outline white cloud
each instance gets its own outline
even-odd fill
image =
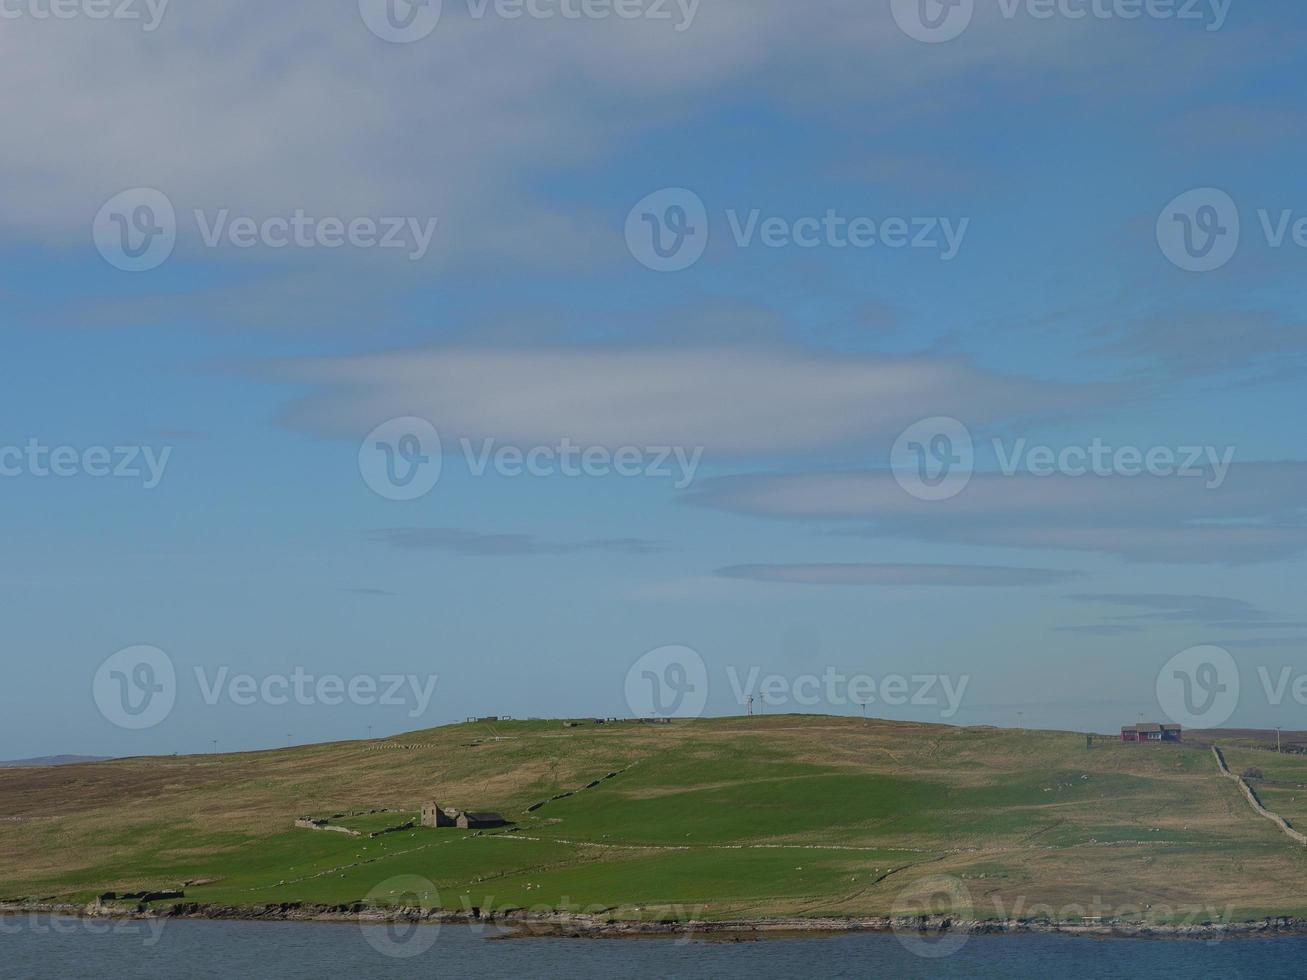
[[[0,90],[0,123],[7,137],[0,172],[7,191],[0,206],[0,228],[57,243],[83,234],[103,200],[126,187],[156,186],[171,196],[179,210],[226,207],[258,214],[279,214],[299,206],[320,214],[434,214],[444,219],[451,234],[502,250],[534,241],[525,231],[542,227],[555,244],[571,245],[573,215],[530,203],[519,184],[542,169],[597,158],[631,130],[633,117],[646,127],[687,111],[684,96],[762,62],[800,14],[786,5],[725,0],[705,9],[690,32],[653,22],[515,22],[459,16],[451,3],[436,33],[420,45],[384,44],[367,30],[353,2],[325,4],[300,0],[275,4],[236,0],[222,5],[174,2],[157,32],[146,34],[128,24],[78,18],[67,21],[6,20],[0,43],[6,83]]]
[[[318,392],[290,407],[283,421],[294,427],[357,439],[386,419],[413,415],[429,419],[445,439],[491,439],[518,445],[553,445],[564,438],[581,445],[703,447],[706,464],[715,457],[807,452],[889,442],[910,422],[936,415],[957,415],[978,427],[1023,415],[1060,412],[1102,397],[1103,389],[1089,385],[1057,385],[993,374],[960,359],[911,358],[818,354],[778,348],[690,348],[674,349],[432,350],[302,361],[274,369],[280,376],[315,386]]]
[[[1065,21],[1016,24],[983,14],[964,38],[929,51],[897,31],[886,3],[846,0],[801,4],[785,0],[713,0],[701,4],[688,31],[660,21],[469,18],[465,4],[446,2],[444,17],[431,37],[412,45],[385,44],[367,31],[353,2],[227,0],[223,5],[177,1],[152,34],[127,21],[7,19],[0,34],[0,121],[7,151],[0,155],[0,234],[60,245],[84,243],[90,219],[105,200],[128,187],[155,186],[169,195],[180,212],[227,207],[240,214],[279,215],[300,206],[316,214],[438,216],[444,249],[559,259],[571,253],[593,256],[604,221],[592,199],[577,207],[541,200],[530,188],[544,174],[598,165],[648,132],[691,120],[742,97],[804,111],[837,112],[874,97],[878,112],[861,121],[876,128],[972,98],[973,86],[955,82],[986,71],[1015,80],[1031,68],[1049,71],[1043,84],[1054,88],[1071,76],[1103,85],[1103,64],[1125,86],[1134,75],[1122,55],[1145,43],[1140,29],[1109,31]],[[1182,85],[1188,73],[1151,53],[1143,70]],[[1184,63],[1185,38],[1172,38],[1167,58]]]

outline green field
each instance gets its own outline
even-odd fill
[[[69,767],[0,771],[0,900],[87,901],[102,892],[184,889],[187,902],[254,908],[280,903],[410,905],[463,909],[603,911],[616,918],[868,917],[917,907],[912,895],[937,878],[960,883],[974,918],[1074,918],[1084,915],[1155,921],[1225,921],[1307,913],[1307,852],[1253,813],[1204,746],[1095,744],[1074,733],[965,729],[847,718],[790,716],[701,720],[664,726],[621,724],[565,729],[556,721],[451,726],[374,742],[342,743],[249,754],[135,759]],[[1258,765],[1267,775],[1256,787],[1269,807],[1307,822],[1307,763],[1237,746],[1226,751],[1232,769]],[[369,837],[414,817],[426,799],[464,809],[501,811],[515,826],[485,833],[421,828]],[[294,828],[296,816],[334,818],[363,836]],[[575,794],[528,813],[531,804],[570,790]]]

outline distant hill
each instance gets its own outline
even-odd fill
[[[456,725],[386,738],[247,753],[124,759],[103,766],[0,769],[0,900],[32,897],[87,902],[102,893],[180,892],[201,908],[251,911],[415,904],[462,909],[601,910],[604,917],[716,920],[881,916],[908,908],[934,908],[942,879],[956,916],[1004,920],[1044,916],[1182,924],[1307,915],[1307,851],[1254,811],[1201,743],[1129,744],[1067,732],[962,728],[870,719],[791,715],[702,719],[665,724],[517,721]],[[1307,828],[1307,756],[1271,753],[1222,734],[1218,740],[1233,770],[1257,769],[1256,788],[1275,812]],[[427,801],[465,810],[501,812],[513,826],[485,831],[408,827]],[[315,833],[316,820],[345,832]]]
[[[1184,732],[1184,739],[1203,745],[1220,744],[1274,749],[1277,744],[1277,732],[1273,729],[1217,729],[1207,730],[1191,729]],[[1279,732],[1279,743],[1284,752],[1302,753],[1307,752],[1307,731],[1286,730]]]
[[[71,755],[56,755],[29,759],[6,761],[0,761],[0,768],[23,768],[57,766],[108,761],[108,757],[98,757]]]

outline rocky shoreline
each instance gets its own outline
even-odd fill
[[[1063,934],[1107,938],[1166,938],[1211,941],[1229,938],[1307,935],[1307,919],[1287,916],[1242,922],[1197,924],[1162,924],[1126,921],[973,920],[944,916],[829,918],[782,918],[749,920],[632,922],[597,915],[560,913],[545,915],[509,911],[500,913],[412,909],[387,910],[368,905],[321,906],[295,903],[254,906],[223,906],[182,901],[163,907],[130,909],[93,903],[88,905],[0,901],[0,916],[49,915],[76,918],[127,920],[211,920],[379,924],[394,923],[496,927],[505,931],[502,938],[670,938],[733,941],[822,936],[867,932],[936,936],[948,933],[974,935]]]

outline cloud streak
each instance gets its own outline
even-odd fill
[[[572,542],[554,542],[542,540],[531,534],[507,533],[489,534],[451,528],[402,527],[376,530],[369,533],[373,540],[401,550],[442,552],[468,556],[487,557],[566,555],[587,552],[606,552],[633,555],[647,555],[665,550],[656,542],[635,538],[598,539]]]
[[[1307,463],[1249,463],[1235,464],[1220,489],[1205,489],[1204,480],[1152,477],[1088,477],[976,474],[959,496],[945,501],[923,501],[905,492],[888,472],[810,473],[724,477],[702,483],[687,502],[743,515],[855,525],[830,531],[842,535],[996,547],[1097,552],[1139,562],[1234,564],[1287,559],[1307,552],[1307,530],[1301,488],[1307,484]]]
[[[297,429],[358,438],[384,419],[412,415],[428,419],[447,438],[492,439],[524,445],[549,445],[565,438],[579,444],[609,447],[659,445],[704,448],[705,458],[803,454],[884,444],[914,420],[935,415],[955,415],[978,427],[1023,417],[1052,415],[1095,404],[1121,392],[1116,386],[1054,384],[993,373],[960,358],[833,355],[779,347],[729,346],[631,349],[599,348],[514,350],[464,349],[429,350],[299,361],[264,368],[279,377],[313,385],[317,392],[287,408],[282,423]]]
[[[717,575],[727,578],[789,584],[843,586],[933,586],[990,587],[1044,585],[1063,582],[1078,576],[1076,572],[1039,568],[970,565],[882,563],[756,564],[730,566],[718,570]]]

